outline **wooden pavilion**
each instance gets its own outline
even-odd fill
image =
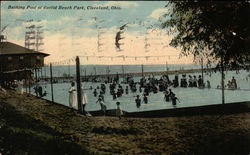
[[[2,84],[16,80],[31,79],[32,77],[32,70],[35,70],[40,68],[45,65],[44,64],[44,58],[50,54],[48,54],[29,49],[13,43],[1,40],[0,45],[0,80],[1,84]]]

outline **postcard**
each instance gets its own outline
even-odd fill
[[[215,2],[153,1],[1,1],[0,52],[0,96],[3,113],[0,123],[0,154],[142,154],[205,154],[209,153],[222,154],[249,154],[250,131],[249,124],[250,79],[248,55],[249,47],[249,18],[250,2]]]

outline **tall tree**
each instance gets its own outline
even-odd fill
[[[179,1],[168,1],[166,7],[171,8],[169,12],[164,15],[162,19],[162,27],[167,29],[173,36],[170,45],[174,47],[181,47],[183,55],[187,55],[192,54],[197,57],[201,56],[206,57],[209,61],[213,60],[219,64],[223,63],[231,67],[242,66],[250,62],[250,1],[242,2],[218,2],[213,1],[201,2]]]

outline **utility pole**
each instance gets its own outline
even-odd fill
[[[82,102],[82,91],[81,86],[80,71],[80,61],[78,55],[76,58],[76,75],[77,91],[77,95],[78,107],[78,111],[81,113],[83,113]]]

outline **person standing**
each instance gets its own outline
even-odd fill
[[[77,95],[76,91],[75,84],[73,81],[71,84],[71,88],[69,90],[69,106],[72,108],[77,109]]]
[[[120,107],[120,102],[116,102],[117,107],[116,112],[116,116],[120,118],[118,119],[121,119],[121,117],[123,114],[123,113]]]

